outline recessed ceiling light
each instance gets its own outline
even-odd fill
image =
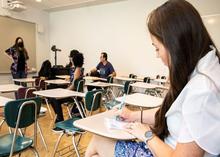
[[[36,0],[36,2],[41,2],[43,0]]]

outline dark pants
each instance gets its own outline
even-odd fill
[[[55,123],[59,122],[64,120],[62,108],[62,104],[68,102],[73,102],[75,101],[71,98],[58,99],[52,98],[51,98],[50,100],[52,107],[54,111],[57,116]]]

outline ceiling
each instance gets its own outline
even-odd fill
[[[104,4],[109,3],[117,2],[122,1],[126,1],[124,0],[42,0],[42,2],[36,2],[36,0],[19,0],[22,1],[26,6],[30,6],[39,9],[51,12],[52,11],[56,11],[69,9],[82,7],[96,5]]]

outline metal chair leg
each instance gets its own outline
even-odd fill
[[[53,116],[49,105],[48,100],[47,98],[44,98],[49,112],[51,119],[53,119]]]
[[[37,127],[39,131],[41,139],[46,150],[47,151],[48,151],[48,147],[44,138],[41,127],[40,126],[38,120],[37,122]]]
[[[55,157],[56,152],[62,137],[64,134],[64,132],[62,132],[58,138],[57,143],[55,145],[54,150],[52,154],[52,157]]]
[[[73,134],[72,140],[73,144],[77,157],[80,157],[80,155],[76,144],[75,137]]]
[[[3,120],[0,122],[0,130],[5,121],[5,119],[1,119]]]
[[[36,157],[39,157],[39,153],[37,151],[34,147],[31,147],[32,152],[33,152]]]

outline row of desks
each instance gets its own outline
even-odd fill
[[[116,114],[112,111],[108,111],[103,113],[102,113],[82,119],[75,122],[74,125],[78,127],[91,132],[97,134],[108,137],[118,139],[133,139],[134,137],[126,132],[122,130],[116,130],[110,129],[106,126],[106,122],[105,119],[108,118],[114,118]],[[125,97],[124,102],[131,105],[141,107],[156,107],[161,105],[163,100],[162,98],[152,96],[139,93],[133,93],[135,94],[128,95]],[[41,91],[38,91],[34,92],[34,94],[45,97],[50,98],[55,98],[78,97],[85,97],[85,93],[81,93],[65,89],[61,89],[59,88],[57,89],[53,89]],[[132,84],[131,85],[131,86],[141,88],[165,88],[162,86],[158,85],[154,85],[141,82],[137,82]],[[21,87],[20,86],[14,85],[0,85],[0,92],[10,92],[17,91],[17,89]],[[97,86],[104,87],[114,86],[123,87],[122,85],[112,84],[100,82],[96,82],[92,84],[86,84],[89,85],[93,85]],[[0,97],[0,104],[3,106],[9,101],[13,100],[8,98],[2,97]],[[115,100],[122,101],[123,97],[119,97]],[[47,83],[51,83],[52,80],[48,80],[49,82]],[[66,80],[62,80],[61,82],[65,81]],[[27,79],[26,81],[31,81]],[[60,81],[56,82],[57,83]]]

